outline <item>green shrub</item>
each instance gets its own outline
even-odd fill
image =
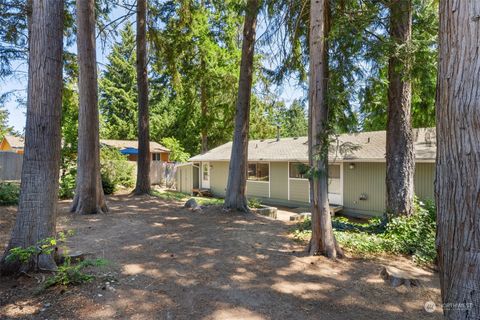
[[[393,217],[386,226],[386,230],[384,236],[386,249],[389,251],[399,253],[411,255],[420,263],[432,262],[436,256],[435,240],[436,232],[436,211],[433,202],[424,203],[416,201],[414,213],[411,217]]]
[[[360,254],[377,254],[383,252],[411,255],[416,262],[420,264],[431,263],[435,260],[436,254],[435,242],[436,226],[436,211],[433,202],[423,203],[416,200],[414,214],[409,217],[404,216],[391,218],[390,220],[375,218],[370,220],[366,223],[358,223],[350,222],[346,217],[333,217],[332,222],[337,241],[344,247]],[[293,233],[294,239],[303,241],[308,239],[311,235],[311,219],[306,219],[299,223]]]
[[[72,285],[77,285],[92,281],[95,277],[94,275],[84,272],[84,269],[88,267],[96,267],[105,266],[108,262],[104,259],[87,259],[75,264],[71,262],[71,259],[67,258],[63,264],[59,266],[57,270],[53,276],[47,279],[39,291],[43,290],[56,285],[61,285],[65,286]]]
[[[18,183],[2,182],[4,183],[0,183],[0,205],[17,205],[18,203],[20,191],[20,187]]]
[[[66,256],[63,263],[59,266],[55,273],[43,283],[43,285],[36,291],[39,293],[52,286],[59,285],[76,285],[91,281],[95,278],[94,275],[84,272],[84,269],[88,267],[97,267],[106,265],[107,261],[103,259],[87,259],[74,264],[70,257]],[[65,244],[67,237],[72,236],[74,230],[70,230],[65,233],[63,232],[58,233],[57,238],[52,237],[41,240],[35,245],[24,248],[18,247],[12,248],[6,257],[6,261],[13,261],[18,260],[22,263],[27,263],[33,256],[37,256],[41,254],[53,254],[57,247],[62,245],[63,252],[67,253],[68,249]]]
[[[134,174],[134,165],[128,162],[126,156],[121,154],[117,149],[105,147],[102,147],[100,155],[101,167],[102,184],[105,194],[111,194],[116,191],[119,186],[129,188],[133,187],[135,183]]]
[[[76,176],[76,169],[72,169],[67,172],[66,172],[61,176],[59,188],[59,197],[62,199],[68,199],[73,198],[76,185],[75,186],[76,182],[75,178]]]
[[[256,198],[251,198],[249,199],[248,200],[248,206],[251,208],[261,208],[262,206],[262,204],[260,200]]]

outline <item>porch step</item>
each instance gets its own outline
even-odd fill
[[[201,189],[196,188],[192,189],[193,196],[208,197],[213,197],[213,194],[210,189]]]
[[[310,217],[311,217],[311,213],[309,212],[303,212],[301,213],[292,215],[291,217],[290,215],[290,221],[303,221],[305,218]],[[343,206],[335,205],[331,205],[330,208],[330,212],[331,216],[335,216],[335,214],[343,209]]]

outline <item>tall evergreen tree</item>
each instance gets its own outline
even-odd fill
[[[95,29],[95,0],[77,0],[77,26],[78,30],[77,41],[79,76],[78,80],[79,86],[78,145],[77,161],[78,167],[77,171],[75,195],[72,204],[71,211],[80,214],[94,214],[108,211],[101,182],[100,165],[99,126],[98,95],[96,56]]]
[[[310,55],[309,98],[309,133],[308,140],[309,164],[311,169],[310,186],[310,196],[312,219],[312,233],[308,250],[311,255],[321,254],[333,259],[343,254],[336,242],[332,225],[328,195],[328,161],[329,125],[327,92],[328,92],[328,38],[330,14],[329,0],[310,0],[310,23],[309,40]]]
[[[134,192],[136,194],[149,194],[151,189],[150,180],[150,162],[151,164],[150,147],[149,118],[149,105],[147,59],[147,0],[137,0],[136,39],[136,51],[137,61],[136,65],[137,75],[138,101],[138,149],[136,186]]]
[[[102,75],[99,81],[100,91],[99,104],[102,120],[101,134],[103,138],[115,139],[136,140],[138,134],[137,123],[131,119],[137,119],[138,114],[137,105],[138,95],[137,91],[136,68],[135,35],[131,24],[127,23],[124,28],[120,32],[120,40],[113,45],[110,53],[107,58],[108,62]]]
[[[5,274],[34,270],[56,270],[56,265],[51,254],[33,255],[29,261],[25,262],[19,260],[11,261],[5,261],[10,249],[18,247],[25,248],[38,245],[40,241],[55,236],[59,178],[59,173],[61,138],[60,129],[62,102],[62,64],[64,8],[62,0],[33,0],[32,5],[29,65],[29,71],[27,111],[27,120],[25,134],[25,149],[21,181],[21,192],[17,216],[10,241],[0,264],[0,273]]]
[[[389,33],[394,46],[394,50],[389,58],[388,75],[389,84],[388,91],[388,103],[386,141],[386,207],[387,213],[398,215],[409,215],[413,213],[414,190],[414,175],[415,165],[413,139],[413,132],[411,122],[411,84],[410,77],[411,59],[409,51],[411,44],[412,20],[412,7],[411,0],[400,1],[394,0],[390,2],[390,28]]]
[[[463,1],[441,0],[440,4],[439,55],[439,77],[436,102],[437,106],[437,158],[436,165],[435,194],[437,213],[437,246],[441,291],[445,318],[451,320],[469,320],[480,319],[480,296],[478,292],[480,268],[480,230],[479,226],[480,208],[480,93],[480,58],[478,52],[480,44],[479,6],[472,6],[472,1]]]
[[[230,209],[235,209],[241,211],[249,211],[246,195],[246,189],[248,154],[249,126],[251,93],[253,77],[254,52],[256,35],[257,17],[260,8],[261,0],[248,0],[246,6],[244,27],[243,32],[242,57],[240,67],[240,72],[235,120],[235,127],[229,166],[229,172],[224,207]]]

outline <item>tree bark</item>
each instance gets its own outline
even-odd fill
[[[411,92],[409,52],[406,48],[410,48],[412,29],[412,7],[411,0],[398,1],[394,0],[390,2],[390,36],[395,45],[395,51],[389,57],[388,76],[389,81],[388,92],[387,132],[386,151],[386,188],[387,192],[386,203],[387,213],[395,215],[412,215],[414,196],[414,181],[415,159],[413,143],[413,134],[411,122]]]
[[[137,176],[136,187],[134,191],[135,194],[149,194],[151,190],[150,177],[150,165],[151,161],[150,154],[149,129],[148,82],[147,63],[146,19],[147,17],[147,0],[137,0],[137,31],[136,40],[137,46],[136,50],[137,60],[137,77],[138,99],[138,147]]]
[[[0,264],[0,270],[3,275],[23,271],[27,272],[33,269],[54,270],[56,266],[52,255],[39,255],[24,265],[20,261],[6,262],[5,259],[10,249],[17,247],[25,248],[36,244],[40,241],[50,237],[55,237],[55,225],[58,195],[61,136],[60,128],[62,96],[63,5],[63,0],[34,0],[32,4],[32,14],[30,19],[29,58],[29,68],[27,117],[25,133],[25,151],[23,159],[21,182],[21,191],[17,216],[10,241]]]
[[[309,96],[309,136],[308,140],[309,154],[309,162],[312,172],[310,179],[310,197],[312,216],[312,235],[308,250],[311,255],[317,255],[321,254],[334,259],[342,254],[341,250],[336,243],[333,231],[329,207],[328,194],[328,107],[327,99],[328,81],[328,46],[327,39],[329,28],[329,19],[330,15],[329,0],[310,0],[310,37],[309,41],[310,53]]]
[[[77,39],[77,44],[79,71],[79,110],[77,172],[75,196],[72,204],[71,211],[80,214],[94,214],[108,211],[102,186],[100,170],[99,129],[98,92],[96,57],[95,28],[95,0],[77,0],[77,26],[78,30]]]
[[[201,130],[201,154],[208,152],[208,112],[207,93],[206,79],[205,79],[204,75],[201,80],[200,92],[201,114],[202,123]],[[201,71],[206,69],[204,57],[202,55],[201,60]]]
[[[246,188],[248,157],[248,149],[249,127],[250,107],[253,72],[254,48],[255,44],[257,17],[260,3],[259,0],[248,0],[246,10],[243,34],[242,55],[241,61],[238,94],[236,109],[234,134],[229,169],[229,173],[224,208],[247,212],[249,211],[248,204],[245,192]]]
[[[480,319],[480,178],[480,59],[479,55],[480,41],[480,7],[478,1],[464,1],[440,0],[439,70],[436,103],[437,137],[437,154],[435,190],[437,213],[437,249],[442,297],[445,317],[452,320],[472,319]]]

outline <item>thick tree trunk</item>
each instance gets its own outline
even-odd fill
[[[312,172],[310,179],[310,193],[312,217],[312,235],[308,250],[311,255],[321,254],[333,259],[343,254],[336,244],[330,214],[328,196],[328,109],[327,98],[328,76],[328,46],[327,41],[330,12],[328,0],[310,0],[310,39],[309,43],[310,49],[309,102],[309,136],[308,140],[309,150],[309,162]]]
[[[62,91],[63,12],[63,0],[34,0],[32,4],[30,36],[28,96],[27,119],[25,133],[25,149],[21,180],[21,191],[18,211],[11,238],[1,262],[0,267],[1,274],[7,274],[34,269],[54,270],[56,266],[52,255],[41,255],[26,264],[22,264],[18,261],[6,263],[5,258],[10,249],[17,247],[26,247],[34,245],[46,238],[55,236],[55,225],[57,205],[61,139],[60,125],[61,117]]]
[[[439,69],[436,106],[437,134],[437,156],[435,189],[437,213],[437,246],[442,296],[446,318],[451,320],[480,319],[480,151],[480,58],[479,54],[480,42],[480,6],[478,1],[464,1],[440,0]]]
[[[147,194],[151,192],[150,177],[150,165],[151,161],[150,154],[149,128],[148,84],[147,61],[146,21],[147,15],[147,0],[137,0],[137,31],[136,40],[137,46],[136,50],[137,56],[137,76],[138,98],[138,147],[137,178],[134,194]]]
[[[411,122],[411,84],[409,78],[410,60],[406,48],[410,47],[412,28],[412,9],[411,0],[398,1],[394,0],[390,2],[390,36],[396,47],[395,52],[390,55],[388,73],[389,82],[388,93],[387,132],[386,153],[386,188],[387,192],[386,203],[387,213],[395,215],[410,215],[413,209],[414,193],[414,181],[415,159],[413,144],[413,134]]]
[[[98,92],[96,58],[95,27],[95,0],[77,0],[77,44],[79,71],[79,111],[77,168],[76,187],[74,199],[72,205],[71,211],[80,214],[94,214],[108,211],[101,182],[100,165],[99,132]]]
[[[242,54],[237,102],[235,120],[235,126],[229,171],[225,202],[225,208],[248,212],[248,204],[245,192],[246,188],[248,157],[248,149],[249,127],[250,106],[253,72],[254,49],[256,32],[257,16],[259,9],[259,0],[248,0],[246,10],[243,35]]]
[[[208,112],[207,93],[206,80],[203,76],[201,80],[200,92],[201,114],[202,123],[201,130],[201,152],[202,154],[208,151]],[[201,61],[201,69],[205,71],[205,60],[202,56]]]

